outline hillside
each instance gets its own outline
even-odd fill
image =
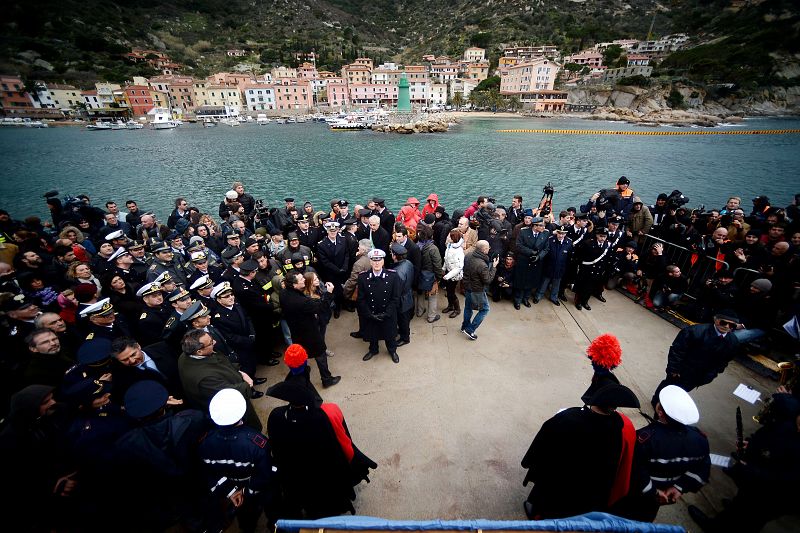
[[[797,9],[790,0],[738,0],[754,4],[735,12],[724,9],[734,0],[673,0],[661,3],[654,0],[413,0],[400,2],[383,0],[186,0],[36,0],[32,2],[12,2],[0,23],[0,72],[20,72],[26,79],[63,80],[84,86],[97,79],[122,81],[136,74],[153,75],[152,69],[127,62],[122,55],[133,47],[160,49],[185,66],[184,72],[200,76],[244,62],[263,70],[275,64],[295,64],[294,52],[317,52],[319,69],[335,70],[361,54],[379,61],[418,62],[423,52],[459,56],[468,45],[484,46],[495,63],[503,44],[555,44],[568,53],[597,42],[619,38],[645,38],[652,21],[654,36],[683,31],[707,39],[725,35],[729,28],[753,28],[751,10],[758,10],[757,24],[780,29],[754,38],[757,51],[780,49],[779,58],[797,44]],[[232,48],[249,50],[246,58],[227,58],[225,51]],[[777,70],[775,57],[760,55],[770,73]],[[671,66],[675,72],[693,70],[678,62]],[[736,66],[736,53],[725,57]],[[710,65],[715,72],[721,65]]]

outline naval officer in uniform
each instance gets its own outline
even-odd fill
[[[358,278],[358,295],[357,302],[360,314],[364,319],[362,334],[370,342],[369,351],[362,357],[365,362],[378,353],[378,341],[384,339],[387,349],[394,363],[399,363],[396,340],[397,334],[397,317],[400,298],[400,285],[398,275],[393,271],[384,269],[385,251],[376,248],[367,253],[371,263],[371,269],[360,274]]]

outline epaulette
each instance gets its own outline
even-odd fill
[[[165,328],[169,328],[175,321],[175,317],[173,316],[169,318],[165,324]]]
[[[252,437],[252,441],[257,447],[264,449],[267,443],[267,439],[264,436],[259,433],[257,433]]]
[[[637,435],[637,439],[639,443],[645,443],[651,437],[651,433],[647,430],[643,430]]]
[[[396,270],[394,269],[387,269],[389,268],[385,269],[385,271],[390,272],[396,272]]]
[[[221,314],[220,313],[216,313],[214,316],[214,318],[221,318]]]
[[[150,265],[149,270],[151,271],[155,271],[157,267],[157,263],[154,262],[154,263]]]
[[[147,313],[145,312],[144,311],[141,315],[139,320],[143,320],[147,317]]]
[[[90,333],[86,336],[85,340],[92,340],[94,337],[94,332]]]

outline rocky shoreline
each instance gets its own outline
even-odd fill
[[[449,115],[437,115],[434,117],[404,122],[391,122],[387,124],[379,124],[371,127],[372,131],[383,133],[412,134],[417,133],[443,133],[449,131],[450,127],[459,121],[456,117]]]

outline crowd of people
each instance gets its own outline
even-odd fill
[[[410,322],[461,318],[461,334],[473,342],[492,302],[507,299],[518,313],[547,299],[556,307],[571,299],[577,311],[592,311],[592,298],[605,303],[604,290],[622,287],[656,311],[682,305],[701,324],[683,330],[671,349],[666,378],[654,394],[655,423],[698,437],[685,428],[696,422],[686,391],[710,382],[744,345],[778,336],[776,327],[796,316],[800,258],[800,195],[785,209],[770,207],[767,197],[758,197],[746,217],[739,198],[732,196],[721,210],[687,210],[680,191],[662,195],[646,207],[622,176],[614,187],[594,193],[586,204],[554,212],[551,190],[532,208],[517,194],[506,208],[484,195],[464,209],[446,210],[435,193],[422,202],[410,196],[396,216],[378,196],[352,206],[347,199],[335,199],[322,211],[286,196],[283,207],[270,209],[234,182],[214,214],[205,213],[180,197],[165,222],[128,199],[124,216],[112,199],[98,209],[85,194],[61,199],[55,190],[44,195],[52,220],[29,217],[19,222],[0,209],[0,327],[6,342],[1,361],[0,442],[8,471],[24,487],[13,501],[23,509],[48,509],[46,513],[21,513],[30,528],[71,528],[83,513],[156,528],[179,522],[193,530],[220,530],[236,516],[243,531],[253,530],[259,517],[317,517],[353,511],[354,488],[377,465],[354,446],[339,406],[324,402],[311,380],[307,359],[314,359],[323,389],[341,382],[329,366],[328,326],[344,312],[357,312],[358,328],[349,334],[368,343],[364,362],[380,354],[380,340],[394,364],[400,362],[399,348],[412,342]],[[634,450],[631,425],[622,418],[595,419],[633,405],[632,394],[595,363],[597,381],[584,397],[586,407],[543,427],[522,465],[532,469],[548,450],[547,433],[594,431],[624,435],[604,452],[629,454],[627,477],[615,471],[608,488],[616,495],[585,508],[653,520],[659,504],[677,502],[676,490],[696,490],[708,476],[706,464],[695,483],[649,485]],[[547,473],[528,475],[537,484],[524,509],[530,518],[566,516],[576,508],[552,500],[559,487],[546,491],[554,509],[541,502]],[[282,356],[290,371],[286,380],[260,392],[267,379],[257,376],[258,365],[278,366]],[[266,393],[289,404],[270,413],[265,429],[251,402]],[[155,485],[165,494],[148,499],[145,510],[128,504],[119,491],[143,493]],[[680,249],[691,253],[689,266],[669,262]],[[645,497],[626,497],[635,480]],[[667,439],[659,425],[641,431]],[[445,289],[447,305],[440,310],[438,289]]]

